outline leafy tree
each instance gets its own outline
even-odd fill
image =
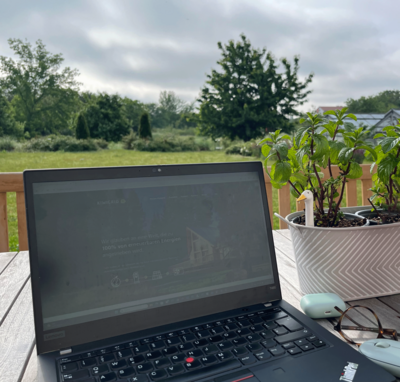
[[[124,106],[123,109],[123,113],[130,127],[134,132],[138,132],[139,127],[139,123],[141,115],[145,112],[145,105],[139,101],[137,100],[133,100],[129,98],[125,97],[122,101]]]
[[[60,69],[64,60],[61,54],[53,54],[47,51],[42,41],[38,40],[33,48],[31,44],[18,39],[8,39],[9,45],[18,59],[9,58],[4,56],[0,56],[0,86],[6,94],[7,98],[12,99],[11,103],[16,119],[25,124],[24,129],[30,136],[43,135],[68,129],[71,117],[78,109],[78,99],[79,83],[75,80],[79,74],[76,69],[72,70],[68,67]]]
[[[23,125],[16,122],[12,116],[7,99],[2,95],[0,93],[0,136],[8,136],[21,137],[23,134]]]
[[[367,96],[368,97],[363,96],[358,99],[354,99],[350,98],[346,100],[346,104],[350,113],[385,113],[392,109],[400,109],[400,91],[396,90],[386,90],[375,95]]]
[[[114,95],[109,95],[105,93],[101,93],[96,96],[94,95],[89,95],[88,100],[88,105],[85,113],[91,137],[94,138],[102,138],[109,141],[119,142],[123,137],[129,133],[129,124],[124,115],[123,110],[123,103],[121,97],[116,94]]]
[[[77,122],[75,131],[75,135],[77,139],[88,139],[90,136],[90,134],[87,122],[84,114],[82,112],[78,115]]]
[[[149,118],[149,116],[147,112],[143,113],[140,119],[139,132],[138,130],[139,136],[139,137],[144,139],[151,138],[152,138],[151,128]]]
[[[198,100],[201,104],[200,109],[201,131],[205,134],[214,137],[227,137],[231,139],[239,138],[246,141],[265,135],[265,130],[272,131],[278,129],[285,130],[288,124],[288,115],[298,115],[295,107],[304,103],[309,92],[305,90],[312,80],[313,74],[311,74],[302,82],[298,79],[299,57],[295,55],[293,68],[287,59],[281,59],[284,71],[280,70],[272,54],[265,49],[260,50],[252,48],[250,41],[242,34],[241,41],[236,43],[232,40],[224,47],[219,41],[218,45],[223,57],[217,62],[220,66],[220,71],[212,70]]]

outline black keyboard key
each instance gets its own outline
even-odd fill
[[[149,347],[146,345],[138,345],[140,346],[136,346],[132,348],[135,355],[136,355],[148,352],[149,351]]]
[[[288,330],[294,332],[292,331],[297,331],[302,329],[304,328],[303,325],[302,325],[292,318],[291,317],[287,317],[276,321],[277,324],[281,326],[283,326]]]
[[[121,345],[116,345],[111,347],[111,348],[113,352],[118,351],[124,349],[125,349],[125,345],[123,344],[119,344]]]
[[[241,320],[237,323],[239,327],[244,328],[252,325],[250,321],[246,319],[242,320]]]
[[[313,335],[309,337],[307,337],[307,339],[309,342],[313,342],[319,340],[319,338],[317,336]]]
[[[148,362],[136,366],[136,369],[139,374],[146,374],[152,371],[153,369],[153,365],[149,362]]]
[[[104,374],[99,377],[99,381],[102,382],[112,382],[117,380],[117,376],[116,374],[112,372],[113,373]]]
[[[278,335],[283,335],[288,333],[288,330],[286,328],[282,327],[278,327],[275,329],[273,329],[273,331],[276,335],[280,336]]]
[[[202,339],[200,340],[194,341],[193,343],[198,349],[198,347],[202,347],[208,345],[209,343],[207,339]]]
[[[311,343],[317,348],[325,346],[326,344],[325,342],[321,340],[318,340]]]
[[[169,376],[165,370],[157,370],[152,372],[149,375],[151,379],[151,380],[156,381],[163,379],[164,379]]]
[[[140,340],[140,342],[142,345],[149,344],[153,342],[154,342],[152,338],[147,338]]]
[[[130,348],[134,347],[138,345],[138,342],[136,341],[132,341],[124,344],[125,348]]]
[[[259,351],[263,349],[261,345],[257,343],[253,343],[255,344],[251,344],[246,346],[249,351],[251,352],[255,352]]]
[[[97,361],[96,358],[87,358],[89,359],[85,359],[80,362],[81,363],[81,367],[83,368],[92,367],[92,366],[97,365]]]
[[[165,348],[165,346],[166,346],[164,341],[158,341],[151,343],[149,346],[149,347],[151,351],[158,350]]]
[[[61,371],[65,373],[68,372],[78,370],[78,363],[76,362],[69,362],[71,363],[62,364],[61,367]]]
[[[238,337],[238,336],[235,332],[231,331],[232,332],[229,332],[222,334],[222,336],[224,339],[225,340],[230,340]]]
[[[295,342],[295,343],[297,346],[301,346],[309,343],[308,342],[306,339],[301,339],[296,341]]]
[[[191,330],[192,332],[196,332],[202,330],[202,327],[200,326],[194,326],[196,327],[192,327]]]
[[[223,327],[222,326],[218,326],[216,327],[215,327],[211,329],[210,328],[210,333],[213,335],[217,335],[223,333],[224,331]]]
[[[174,337],[178,335],[177,332],[170,332],[166,334],[166,338],[170,338]]]
[[[129,367],[118,371],[118,374],[120,378],[125,378],[129,377],[133,375],[135,375],[135,371],[133,367]]]
[[[271,348],[276,346],[276,342],[272,339],[267,339],[269,340],[265,340],[260,343],[266,348]]]
[[[131,365],[135,365],[140,364],[145,362],[145,359],[143,355],[139,355],[137,356],[131,357],[128,359],[128,363],[133,364]]]
[[[242,337],[243,338],[240,338],[232,340],[232,343],[236,346],[241,346],[247,344],[248,344],[247,339]]]
[[[197,350],[194,350],[187,352],[187,355],[190,357],[194,358],[198,358],[204,355],[202,351],[199,349],[195,349]]]
[[[151,361],[154,360],[158,359],[163,357],[162,353],[159,351],[153,351],[155,352],[146,353],[146,356],[147,360]]]
[[[293,347],[295,348],[288,349],[288,353],[292,355],[294,355],[302,353],[302,351],[297,347]]]
[[[99,365],[101,366],[96,366],[92,368],[92,375],[95,376],[106,373],[110,372],[109,371],[109,369],[107,365]]]
[[[280,312],[272,313],[262,316],[262,317],[264,321],[268,321],[277,320],[282,318],[287,317],[287,314],[282,311]]]
[[[72,356],[63,358],[59,360],[60,364],[72,362],[76,361],[81,359],[81,356],[79,355],[75,355],[77,356]]]
[[[256,334],[251,334],[253,335],[246,336],[247,341],[251,343],[258,342],[262,340],[262,337],[260,335]]]
[[[87,358],[91,358],[97,355],[97,352],[93,351],[94,352],[88,352],[81,354],[81,358],[83,359]]]
[[[219,351],[229,350],[233,348],[234,347],[232,343],[233,342],[228,341],[224,341],[222,342],[217,344],[217,347],[221,350]]]
[[[251,318],[250,321],[251,322],[254,324],[259,324],[264,322],[262,318],[258,316]]]
[[[132,356],[132,353],[130,349],[125,349],[121,350],[115,353],[115,354],[117,358],[117,359],[126,358]]]
[[[84,369],[86,370],[80,370],[67,373],[63,373],[64,382],[65,381],[73,381],[81,379],[85,377],[90,377],[90,374],[88,369]]]
[[[281,346],[278,346],[268,349],[270,353],[274,356],[279,356],[285,354],[285,348],[284,350]]]
[[[98,358],[100,364],[105,363],[107,363],[115,360],[114,354],[112,353],[110,354],[106,354],[102,355],[99,357]]]
[[[185,370],[182,365],[178,364],[180,365],[174,365],[167,368],[168,373],[172,376],[178,375],[184,373],[185,371]]]
[[[238,328],[238,325],[235,323],[230,323],[225,325],[224,324],[224,329],[228,331],[230,331],[234,330]]]
[[[170,358],[172,362],[173,363],[175,364],[183,362],[187,357],[185,354],[176,354],[178,355],[174,355]]]
[[[235,322],[235,319],[229,318],[230,319],[226,319],[224,322],[224,324],[230,324]]]
[[[216,353],[219,351],[218,347],[215,345],[210,345],[205,347],[201,350],[207,355],[208,355]]]
[[[280,336],[276,337],[276,339],[275,340],[280,344],[288,342],[292,342],[299,339],[311,336],[313,334],[307,329],[303,329],[303,330],[290,333]]]
[[[178,349],[175,347],[168,347],[170,348],[163,349],[162,352],[164,356],[170,356],[175,354],[178,353]]]
[[[208,355],[210,356],[203,357],[201,358],[201,362],[202,362],[204,366],[208,366],[213,364],[218,363],[218,360],[216,356],[214,355]]]
[[[276,329],[278,326],[275,322],[271,321],[272,322],[268,322],[262,325],[265,327],[265,329],[270,330]]]
[[[237,334],[241,336],[245,336],[251,334],[252,334],[251,330],[247,328],[243,328],[245,329],[240,329],[236,331]]]
[[[254,356],[250,354],[250,355],[245,356],[240,358],[239,359],[243,365],[247,365],[255,363],[257,361],[255,357]]]
[[[190,333],[191,334],[187,334],[181,337],[180,337],[182,341],[182,342],[186,343],[184,342],[191,342],[197,339],[195,335]]]
[[[183,329],[185,330],[180,330],[177,332],[179,336],[187,335],[191,333],[190,332],[188,329]]]
[[[270,330],[266,330],[264,331],[259,333],[262,337],[266,339],[273,338],[275,337],[275,334]]]
[[[210,337],[208,340],[212,343],[216,343],[221,342],[225,339],[220,335],[215,335],[217,336]]]
[[[214,327],[214,324],[210,323],[203,325],[203,329],[210,329]]]
[[[201,368],[202,366],[200,360],[194,360],[191,362],[187,362],[184,364],[185,368],[189,371]]]
[[[294,348],[295,346],[296,345],[292,342],[288,342],[290,343],[283,344],[282,347],[287,350],[288,349]]]
[[[102,355],[107,354],[113,351],[112,350],[109,346],[109,348],[104,348],[97,351],[96,352],[97,355]]]
[[[254,353],[254,354],[258,360],[262,361],[263,360],[267,360],[265,359],[271,358],[271,354],[269,352],[265,351],[261,351]]]
[[[313,345],[309,343],[310,344],[306,344],[299,347],[304,351],[309,351],[315,349]]]
[[[154,366],[158,369],[166,368],[166,367],[171,365],[171,364],[168,358],[162,358],[154,361]]]
[[[132,376],[130,380],[130,381],[135,382],[148,382],[148,379],[146,375],[135,375],[137,376]]]
[[[120,361],[115,361],[110,363],[110,365],[111,369],[115,370],[123,368],[128,366],[126,360],[118,360]]]
[[[166,339],[166,335],[158,335],[154,337],[153,338],[154,342],[162,341],[162,340]],[[188,331],[187,330],[183,330],[179,332],[183,332],[185,333],[181,333],[184,334],[188,333]]]
[[[168,346],[174,346],[180,344],[181,344],[180,337],[172,337],[174,338],[169,338],[165,341]]]
[[[236,369],[242,366],[240,362],[235,359],[230,360],[226,361],[203,368],[191,371],[190,374],[184,374],[172,377],[165,380],[167,382],[186,382],[189,380],[197,380],[213,376],[217,374]]]
[[[237,347],[239,348],[234,348],[232,351],[232,353],[238,357],[242,356],[248,353],[248,349],[244,347]]]
[[[225,352],[220,352],[216,354],[216,355],[220,361],[228,360],[229,359],[233,358],[233,357],[232,353],[228,351],[223,351]]]
[[[198,331],[194,334],[198,337],[196,338],[205,338],[210,337],[211,334],[210,334],[209,330],[201,330],[199,331]]]
[[[223,322],[222,321],[218,321],[213,323],[215,327],[216,326],[222,326],[223,324]]]
[[[255,325],[248,328],[254,333],[259,333],[265,330],[265,328],[261,325]]]
[[[182,344],[178,346],[179,351],[184,352],[185,352],[194,348],[193,344],[191,343],[184,343],[186,344]],[[206,343],[208,343],[207,341]]]

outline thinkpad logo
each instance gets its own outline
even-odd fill
[[[343,371],[340,378],[339,379],[340,381],[351,382],[353,381],[358,367],[358,364],[348,362],[348,365],[344,367]]]

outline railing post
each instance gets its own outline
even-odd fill
[[[278,190],[278,195],[279,213],[281,216],[286,217],[291,212],[290,199],[290,188],[289,184],[287,184]],[[286,223],[279,219],[279,223],[280,229],[287,229],[288,227]]]
[[[357,198],[357,180],[353,179],[349,179],[346,184],[345,188],[346,194],[346,201],[347,207],[356,206],[358,205]]]
[[[0,192],[0,252],[8,252],[9,250],[8,226],[7,213],[7,193],[5,192]]]
[[[27,230],[26,215],[25,203],[24,192],[17,192],[16,194],[17,210],[18,226],[18,230],[19,250],[21,251],[28,250]]]

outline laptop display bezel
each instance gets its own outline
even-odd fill
[[[275,253],[264,178],[264,174],[261,162],[241,162],[239,163],[222,163],[150,166],[118,167],[64,169],[54,170],[24,170],[24,180],[31,276],[37,352],[41,354],[92,342],[159,326],[257,304],[280,300],[281,293]],[[252,288],[242,291],[209,297],[198,300],[184,302],[152,309],[60,328],[54,330],[44,331],[43,325],[42,308],[40,289],[39,264],[34,211],[33,184],[43,182],[59,182],[89,180],[187,175],[229,173],[239,173],[241,172],[257,172],[260,180],[261,194],[266,225],[274,280],[274,284]]]

